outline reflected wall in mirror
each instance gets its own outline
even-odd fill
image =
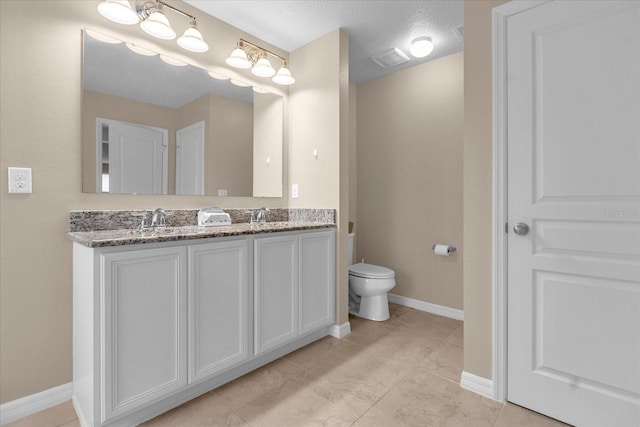
[[[153,52],[135,53],[136,46],[125,43],[107,43],[96,39],[84,31],[83,105],[82,111],[83,131],[83,192],[272,197],[282,197],[283,117],[283,99],[279,94],[255,92],[251,87],[239,87],[213,73],[190,64],[172,65]]]

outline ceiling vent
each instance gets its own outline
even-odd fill
[[[376,63],[383,68],[390,68],[396,66],[405,62],[409,61],[409,57],[399,49],[395,47],[390,49],[380,52],[370,57]]]
[[[462,24],[453,28],[453,31],[458,38],[459,36],[460,40],[463,40],[464,38],[464,25]]]

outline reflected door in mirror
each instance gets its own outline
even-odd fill
[[[178,130],[176,133],[176,195],[204,195],[203,175],[205,122],[200,121],[194,124]]]
[[[99,158],[98,162],[101,166],[98,178],[98,191],[103,192],[143,194],[167,194],[168,142],[168,131],[165,129],[104,119],[97,119],[96,127],[98,131],[97,140]]]

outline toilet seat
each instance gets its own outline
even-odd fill
[[[349,275],[357,277],[365,278],[378,279],[387,279],[395,277],[395,272],[392,270],[385,267],[370,264],[362,263],[358,263],[349,266]]]

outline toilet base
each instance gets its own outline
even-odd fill
[[[384,321],[390,318],[388,301],[386,292],[382,295],[370,296],[361,296],[358,310],[350,309],[351,314],[370,320],[377,321]]]

